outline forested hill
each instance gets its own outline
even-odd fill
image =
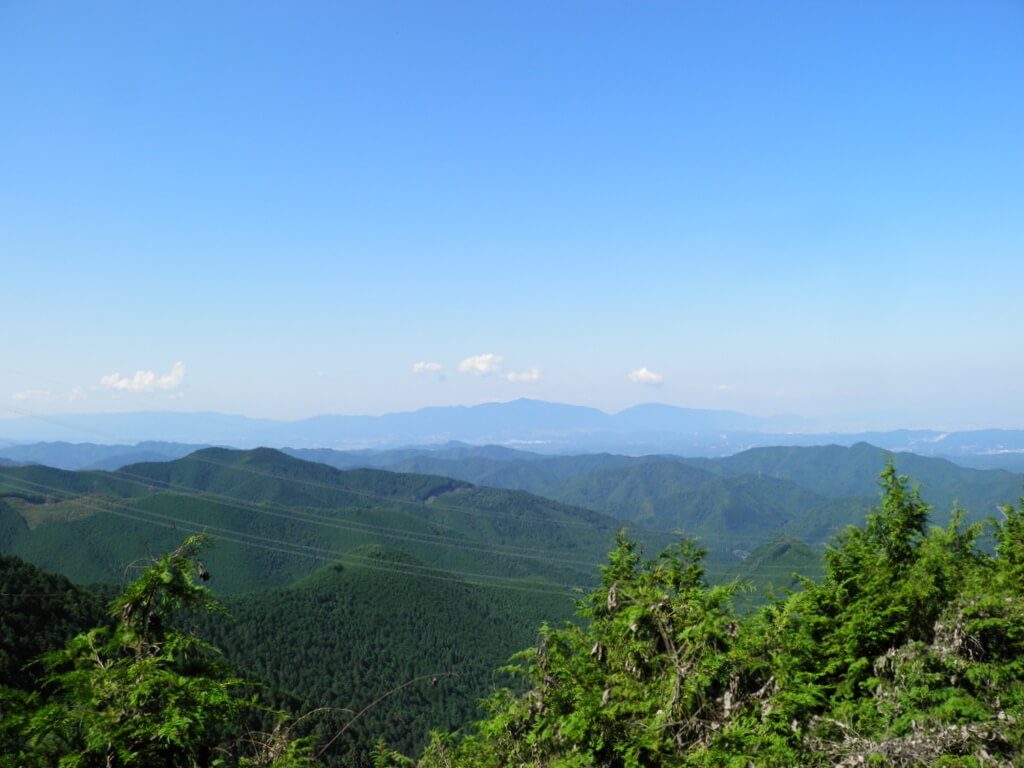
[[[156,488],[172,491],[182,489],[220,494],[244,501],[272,502],[289,506],[322,507],[343,507],[370,506],[381,499],[422,502],[452,491],[471,488],[470,484],[444,477],[363,469],[341,471],[323,464],[297,459],[274,449],[260,448],[244,451],[209,447],[174,461],[128,465],[112,475],[118,477],[144,480]]]
[[[573,478],[552,491],[553,496],[564,502],[588,506],[626,521],[657,528],[682,530],[713,548],[750,549],[777,535],[789,525],[812,515],[830,500],[786,480],[754,476],[720,477],[689,466],[672,462],[655,462],[648,464],[592,473]],[[866,504],[857,499],[856,506],[862,510]]]
[[[688,458],[666,455],[632,456],[605,454],[545,456],[491,447],[454,446],[365,453],[318,450],[317,460],[342,466],[367,465],[432,473],[490,486],[522,489],[564,502],[594,508],[624,520],[683,529],[703,539],[713,549],[722,548],[723,534],[742,546],[762,544],[780,534],[821,542],[847,525],[857,522],[877,493],[877,468],[893,457],[898,469],[923,485],[922,497],[942,514],[957,501],[979,520],[994,512],[996,504],[1015,496],[1024,485],[1024,476],[1004,471],[971,469],[940,458],[886,451],[863,442],[852,446],[772,447],[751,449],[725,458]],[[763,523],[767,526],[753,542],[749,534]]]
[[[27,666],[41,654],[62,646],[70,637],[105,622],[103,603],[96,594],[76,586],[64,577],[46,572],[16,557],[0,555],[0,684],[29,690],[33,688],[42,668]]]
[[[678,456],[630,456],[607,453],[596,453],[573,455],[545,455],[491,445],[477,446],[456,444],[444,447],[424,447],[372,452],[363,451],[347,452],[328,449],[282,449],[288,454],[342,468],[371,467],[391,470],[443,475],[483,485],[524,490],[541,494],[560,483],[583,474],[609,469],[645,464],[657,461],[680,461]]]
[[[805,488],[833,498],[856,496],[875,492],[877,481],[877,468],[892,457],[899,470],[921,485],[923,498],[937,508],[948,508],[956,499],[966,508],[980,514],[988,514],[1008,498],[1014,498],[1024,485],[1024,475],[1001,470],[983,470],[964,467],[942,458],[922,456],[914,453],[893,453],[866,443],[858,443],[850,447],[836,446],[755,448],[725,458],[686,460],[691,464],[716,473],[730,476],[755,474],[791,481]]]
[[[965,527],[958,515],[929,530],[927,506],[890,465],[882,476],[886,494],[867,520],[835,541],[820,578],[743,620],[731,608],[736,587],[709,587],[702,579],[701,554],[685,544],[654,562],[643,560],[627,539],[611,555],[600,587],[580,604],[581,626],[546,631],[521,663],[529,691],[494,696],[487,718],[461,734],[437,735],[418,761],[393,752],[380,754],[379,768],[481,768],[579,766],[826,768],[865,766],[952,768],[1010,768],[1024,761],[1024,509],[1006,505],[989,530],[996,544],[994,554],[978,549],[979,526]]]
[[[534,578],[568,587],[593,581],[597,566],[620,524],[608,516],[517,491],[475,487],[449,478],[370,470],[342,471],[266,449],[243,451],[207,449],[175,461],[134,465],[117,472],[69,472],[37,466],[0,469],[0,545],[10,552],[83,583],[122,580],[125,566],[153,551],[169,548],[185,532],[206,531],[219,540],[208,556],[214,589],[226,593],[286,586],[328,562],[359,557],[352,552],[361,545],[380,544],[401,549],[424,563],[423,576],[445,577],[450,572],[485,583],[503,579]],[[654,547],[668,538],[660,534],[647,537]]]
[[[947,508],[956,498],[968,507],[1000,502],[1024,485],[1024,475],[1000,470],[973,469],[940,458],[902,452],[893,452],[862,442],[850,446],[830,445],[799,447],[782,446],[754,448],[722,458],[693,458],[669,455],[630,456],[613,454],[543,455],[497,447],[457,445],[372,452],[347,452],[328,450],[284,450],[341,468],[367,467],[441,475],[488,486],[521,489],[555,498],[565,481],[606,471],[663,463],[683,464],[719,476],[759,475],[792,482],[808,490],[830,498],[874,497],[877,491],[877,469],[891,457],[900,469],[922,485],[924,499],[937,508]],[[685,478],[689,485],[706,477],[697,473]]]
[[[526,582],[495,587],[420,578],[404,570],[423,564],[398,551],[374,546],[358,550],[365,562],[324,567],[291,587],[229,598],[226,615],[209,615],[203,623],[204,633],[248,676],[260,680],[298,703],[299,712],[342,705],[357,711],[397,686],[422,676],[426,677],[388,697],[357,723],[329,752],[332,761],[366,765],[368,748],[380,737],[410,749],[421,749],[431,729],[457,729],[483,714],[477,703],[497,685],[509,684],[511,679],[495,672],[516,652],[535,643],[541,624],[571,617],[575,596]],[[351,713],[318,714],[311,731],[322,744],[351,717]]]
[[[202,585],[205,538],[190,537],[137,572],[103,617],[94,614],[94,601],[66,582],[13,559],[0,559],[2,596],[24,601],[1,617],[8,657],[23,657],[28,643],[51,649],[93,617],[99,623],[49,656],[45,685],[39,667],[24,671],[33,694],[0,688],[0,767],[45,768],[55,765],[210,765],[214,754],[226,768],[486,768],[576,766],[659,768],[747,766],[1009,768],[1024,759],[1024,506],[1006,505],[988,525],[995,549],[979,548],[980,526],[966,526],[957,512],[941,528],[929,526],[927,505],[890,464],[882,475],[883,497],[864,522],[835,539],[818,577],[755,612],[735,612],[742,584],[708,585],[701,550],[685,539],[650,560],[626,536],[620,536],[595,588],[577,602],[577,621],[538,627],[545,617],[567,611],[570,596],[528,579],[484,586],[457,579],[422,579],[410,555],[378,546],[359,550],[360,561],[330,565],[285,588],[229,598],[228,613],[211,612],[211,595]],[[814,554],[798,541],[782,539],[749,554],[749,567],[785,557],[814,565]],[[199,642],[195,632],[221,646],[275,710],[262,707],[214,648]],[[516,656],[519,684],[509,691],[506,671],[488,674],[517,645],[530,649]],[[495,688],[476,724],[465,726],[474,694]],[[27,600],[31,590],[59,598],[56,604]]]
[[[685,531],[711,550],[707,567],[716,581],[733,572],[745,553],[787,535],[815,545],[859,519],[876,494],[875,471],[891,454],[866,444],[849,447],[755,449],[722,459],[599,455],[546,457],[501,447],[454,446],[429,452],[418,449],[372,454],[372,460],[447,474],[422,474],[367,468],[342,470],[266,448],[241,451],[209,447],[178,460],[130,465],[117,472],[65,472],[38,466],[0,469],[0,492],[7,493],[6,511],[0,509],[0,547],[81,581],[117,581],[125,564],[159,545],[168,546],[177,532],[206,530],[221,540],[209,557],[219,574],[213,586],[223,593],[283,586],[361,545],[380,544],[404,550],[430,566],[488,579],[535,577],[570,586],[589,579],[618,526],[626,522],[651,551],[659,548],[670,536],[652,531]],[[1015,497],[1024,477],[1007,472],[966,469],[940,459],[898,453],[896,466],[924,484],[923,496],[943,515],[955,498],[977,519],[984,519],[1002,499]],[[358,462],[360,456],[320,450],[315,457]],[[790,563],[772,563],[775,578],[789,577]],[[508,488],[477,486],[480,477]],[[518,490],[526,486],[545,495]]]

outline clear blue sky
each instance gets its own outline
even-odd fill
[[[295,417],[321,412],[364,413],[526,396],[616,409],[641,401],[818,416],[872,411],[896,423],[1024,425],[1024,4],[1015,1],[758,3],[169,3],[0,2],[0,406],[39,413],[167,408]],[[459,372],[460,361],[486,353],[503,358],[463,366],[487,375]],[[441,364],[441,372],[412,373],[416,362]]]

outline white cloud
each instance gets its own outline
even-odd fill
[[[504,358],[498,355],[488,353],[469,357],[461,361],[458,367],[459,373],[471,374],[477,376],[487,376],[500,373]]]
[[[77,386],[72,388],[68,395],[68,402],[76,402],[87,399],[87,395],[85,391],[82,387]]]
[[[716,391],[721,392],[731,392],[735,391],[736,387],[726,384],[720,384],[715,387]]]
[[[10,398],[16,401],[45,400],[50,399],[52,395],[50,391],[42,390],[27,390],[13,393]]]
[[[439,373],[443,367],[440,363],[421,361],[413,364],[412,371],[415,374],[420,375],[432,373]]]
[[[664,381],[663,375],[654,372],[645,367],[643,367],[628,373],[629,379],[634,382],[649,385],[661,385]]]
[[[508,381],[514,383],[536,383],[539,379],[542,371],[537,367],[533,367],[529,371],[517,372],[509,372],[504,376]]]
[[[132,377],[123,377],[117,372],[101,378],[100,383],[103,387],[114,390],[135,393],[162,390],[173,390],[181,384],[186,372],[186,368],[184,362],[176,362],[168,374],[161,376],[152,371],[136,371]]]

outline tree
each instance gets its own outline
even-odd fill
[[[289,740],[287,725],[279,721],[266,736],[242,744],[230,736],[247,714],[264,710],[251,695],[251,686],[230,673],[213,647],[179,629],[183,616],[193,611],[218,609],[214,599],[194,579],[202,536],[194,536],[147,568],[110,606],[111,623],[74,636],[63,649],[48,654],[42,659],[46,670],[40,691],[27,695],[7,694],[2,703],[2,729],[5,753],[0,765],[38,768],[206,768],[210,766],[266,766],[289,768],[310,765],[304,743]]]
[[[996,554],[977,547],[980,526],[962,526],[963,513],[954,509],[949,526],[928,531],[928,508],[889,463],[881,475],[882,499],[863,527],[844,531],[827,555],[824,577],[744,618],[734,616],[729,600],[740,586],[711,587],[703,581],[700,550],[687,540],[653,560],[644,561],[633,543],[620,536],[598,588],[579,603],[579,624],[543,630],[538,647],[518,657],[526,692],[499,691],[488,701],[489,715],[464,736],[438,733],[417,762],[380,747],[375,752],[377,768],[502,768],[513,765],[528,768],[710,768],[880,766],[1007,767],[1024,763],[1024,534],[1022,511],[1009,507],[995,524]]]

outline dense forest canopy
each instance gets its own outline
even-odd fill
[[[1014,766],[1024,758],[1024,509],[1007,506],[992,524],[997,545],[992,555],[977,547],[981,525],[964,526],[962,512],[955,511],[947,527],[928,530],[928,507],[890,463],[882,476],[883,500],[864,526],[847,530],[827,553],[823,578],[741,620],[729,608],[739,584],[710,587],[703,581],[702,553],[686,542],[652,561],[643,561],[632,542],[622,538],[603,570],[603,583],[581,605],[583,625],[546,630],[538,647],[521,655],[519,669],[530,686],[526,694],[497,693],[489,703],[491,714],[462,738],[438,734],[420,761],[411,761],[380,747],[378,766],[657,766]]]
[[[1007,506],[988,524],[996,546],[990,551],[978,546],[982,524],[966,524],[959,510],[943,528],[929,528],[929,507],[890,464],[882,475],[883,499],[864,524],[844,532],[827,552],[822,577],[744,617],[732,608],[742,583],[711,586],[705,581],[700,548],[687,539],[647,561],[634,542],[622,535],[603,568],[600,585],[579,602],[579,622],[543,628],[537,646],[519,654],[513,668],[520,685],[491,694],[485,717],[463,732],[435,733],[419,758],[404,757],[382,738],[374,749],[376,766],[563,766],[1012,766],[1024,759],[1024,506]],[[192,539],[159,560],[112,602],[108,618],[46,654],[32,685],[4,689],[0,729],[4,766],[297,766],[337,760],[330,748],[350,735],[348,722],[310,741],[284,711],[262,704],[257,688],[229,668],[214,648],[192,633],[184,612],[216,610],[208,590],[196,581],[199,540]],[[87,608],[72,607],[68,615],[87,616]]]

